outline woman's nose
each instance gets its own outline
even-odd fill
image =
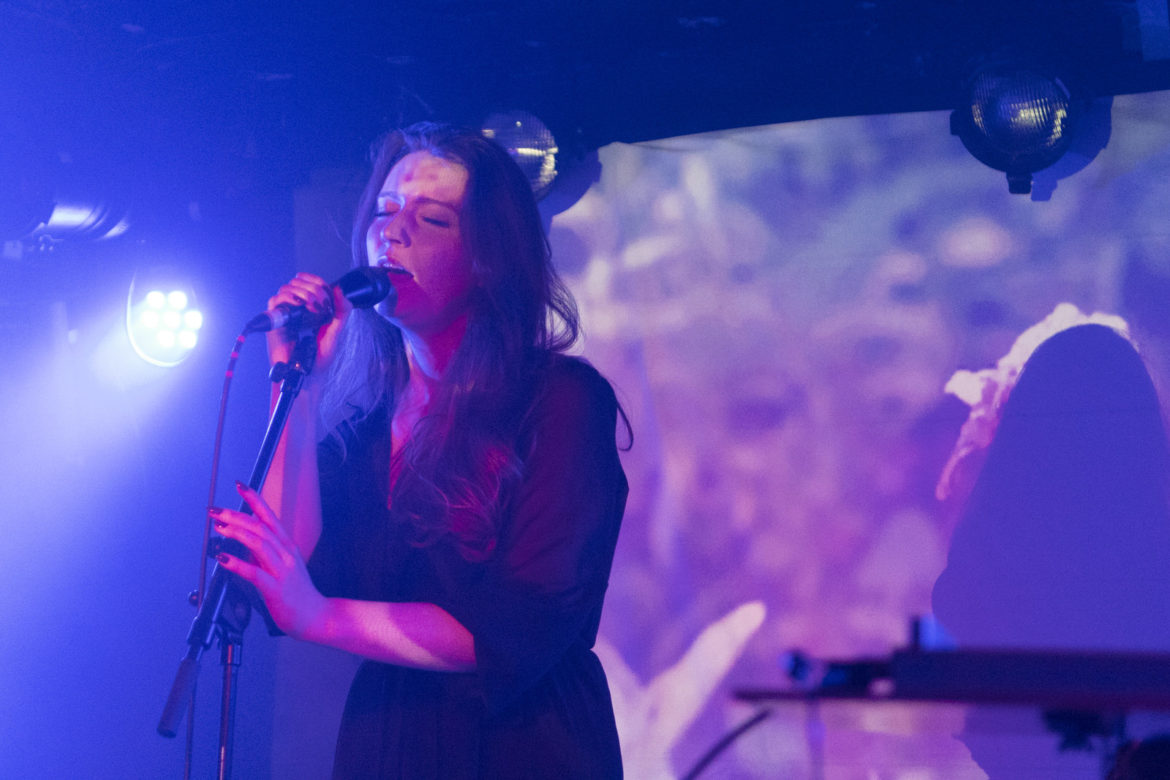
[[[379,229],[380,233],[385,240],[402,243],[406,243],[406,235],[403,229],[401,211],[384,217]]]

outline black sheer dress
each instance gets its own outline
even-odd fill
[[[308,567],[324,595],[366,600],[435,603],[453,615],[474,637],[478,670],[466,674],[423,671],[366,661],[352,683],[339,733],[334,768],[334,778],[616,778],[623,772],[605,673],[592,651],[628,488],[615,443],[617,404],[611,387],[591,366],[574,358],[552,357],[539,383],[519,441],[525,475],[504,516],[496,549],[485,563],[468,563],[449,542],[420,547],[408,543],[408,531],[388,510],[390,444],[385,414],[373,414],[360,423],[348,439],[344,460],[322,446],[323,532]]]

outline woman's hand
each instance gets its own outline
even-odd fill
[[[256,587],[277,626],[291,637],[302,638],[314,626],[324,620],[328,600],[313,585],[303,559],[292,540],[268,505],[261,496],[241,483],[237,483],[237,489],[254,514],[216,508],[210,510],[217,531],[224,536],[238,541],[250,551],[253,561],[247,562],[225,552],[217,556],[220,565],[251,583]]]
[[[333,316],[317,332],[317,353],[314,372],[318,374],[323,373],[332,360],[336,343],[344,324],[352,310],[352,305],[342,292],[314,274],[300,273],[280,288],[268,302],[268,310],[283,304],[294,307],[302,306],[314,313],[329,313]],[[281,328],[268,331],[267,340],[270,363],[288,362],[295,342],[295,334]]]

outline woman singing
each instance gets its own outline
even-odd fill
[[[507,153],[477,132],[426,123],[392,133],[381,144],[355,220],[354,260],[388,269],[397,301],[376,311],[353,310],[346,298],[315,275],[302,273],[280,288],[268,305],[298,305],[333,317],[317,331],[317,363],[291,413],[261,496],[240,487],[254,515],[213,509],[218,531],[248,547],[252,563],[223,553],[220,564],[255,585],[277,624],[292,637],[349,651],[366,659],[351,686],[336,747],[335,778],[620,777],[623,769],[605,675],[592,650],[628,488],[614,441],[619,408],[609,383],[584,361],[563,354],[579,335],[575,304],[552,267],[530,184]],[[270,360],[287,362],[295,335],[282,330],[269,333]]]

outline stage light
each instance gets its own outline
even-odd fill
[[[178,276],[163,282],[170,273],[155,271],[148,274],[136,275],[131,284],[127,302],[126,327],[131,345],[138,356],[152,365],[167,367],[175,366],[185,360],[198,343],[199,333],[203,326],[203,313],[194,306],[195,296],[189,285]]]
[[[56,242],[68,240],[103,240],[122,235],[129,227],[128,213],[124,204],[115,204],[95,199],[91,200],[76,197],[56,196],[48,217],[29,235],[41,248],[50,247]]]
[[[0,134],[0,217],[0,239],[26,242],[31,248],[50,249],[58,242],[69,240],[99,240],[122,235],[129,227],[129,197],[115,170],[99,170],[92,165],[75,162],[68,153],[51,150],[42,143],[8,134]]]
[[[974,157],[991,168],[1005,172],[1011,194],[1030,194],[1032,186],[1032,174],[1052,165],[1067,151],[1083,107],[1062,81],[1039,70],[1007,63],[979,68],[969,80],[962,103],[950,116],[951,130]]]
[[[527,176],[535,196],[539,199],[547,192],[557,174],[557,156],[559,151],[555,138],[542,121],[529,113],[521,111],[509,111],[490,114],[482,123],[481,130],[485,136],[492,139],[505,148]]]

